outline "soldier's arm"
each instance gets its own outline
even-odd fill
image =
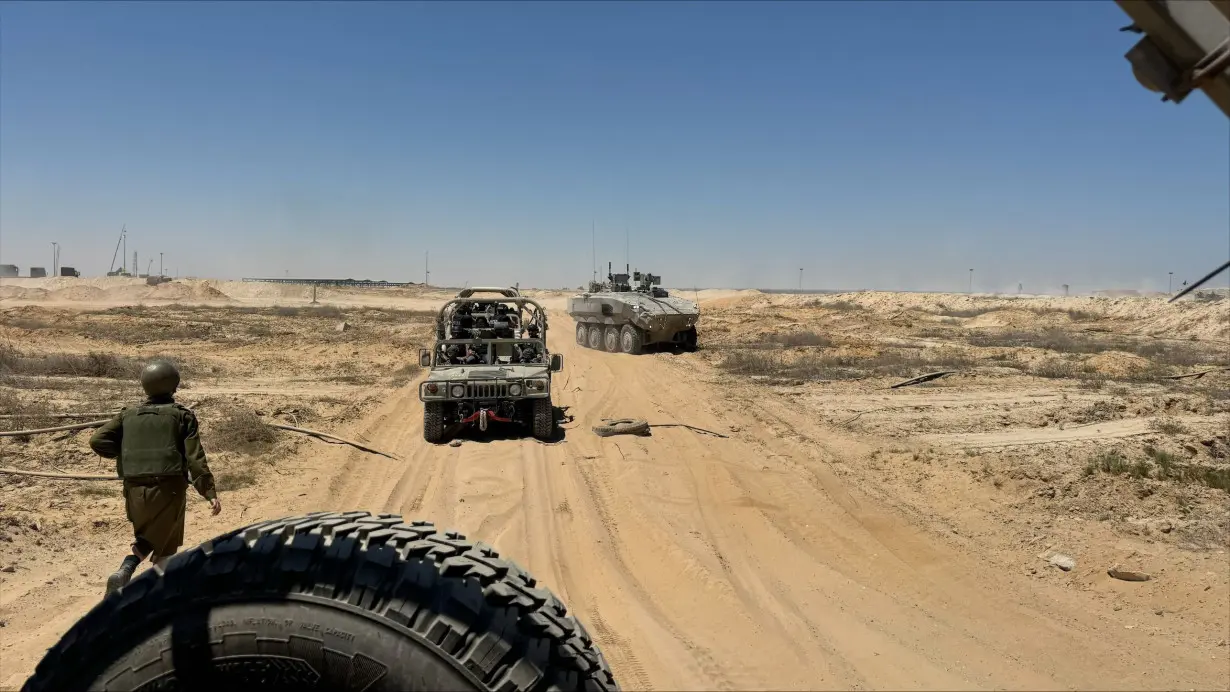
[[[122,438],[122,417],[118,415],[108,421],[91,436],[89,443],[92,450],[101,457],[112,459],[117,459],[120,453]]]
[[[191,411],[185,410],[184,424],[184,452],[190,479],[197,492],[208,500],[214,500],[217,496],[213,474],[210,470],[207,462],[206,455],[200,441],[197,419]]]

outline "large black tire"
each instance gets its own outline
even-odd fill
[[[632,325],[626,325],[622,328],[621,337],[621,348],[624,353],[635,355],[640,355],[643,351],[643,336],[639,328]]]
[[[436,444],[442,442],[444,438],[445,429],[444,418],[444,406],[443,402],[426,402],[424,408],[424,425],[423,432],[425,441],[429,443]]]
[[[602,341],[603,327],[600,325],[590,325],[588,335],[588,347],[597,350],[601,350],[602,346]]]
[[[607,664],[584,628],[549,591],[536,587],[535,579],[487,546],[468,542],[461,534],[439,532],[430,522],[407,522],[395,515],[349,512],[312,514],[260,523],[226,534],[170,559],[164,575],[151,568],[94,607],[45,655],[23,690],[168,690],[175,689],[291,691],[312,690],[396,691],[460,689],[489,691],[618,690]]]
[[[550,399],[533,399],[533,435],[540,440],[549,440],[554,436],[555,430],[555,425],[554,410]]]
[[[650,435],[650,426],[645,420],[637,419],[618,419],[616,420],[606,420],[603,425],[593,426],[592,431],[599,436],[604,437],[616,435]]]
[[[605,330],[603,335],[604,339],[603,345],[605,350],[612,353],[620,353],[620,331],[618,327],[608,326]]]
[[[683,344],[684,344],[684,349],[689,352],[694,352],[698,350],[698,334],[696,328],[693,327],[685,332]]]
[[[588,347],[588,326],[584,323],[577,323],[576,338],[577,344],[584,347]]]

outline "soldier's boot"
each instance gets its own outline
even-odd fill
[[[109,595],[128,584],[140,563],[141,558],[131,554],[125,557],[119,569],[108,577],[106,588],[106,595]]]

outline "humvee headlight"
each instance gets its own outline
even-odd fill
[[[514,383],[509,386],[508,391],[509,395],[514,397],[522,395],[522,387],[519,383]]]
[[[538,379],[533,380],[527,380],[526,385],[529,389],[538,391],[540,392],[546,390],[546,380]]]
[[[465,389],[464,385],[460,384],[456,384],[451,387],[450,391],[452,398],[459,398],[463,397],[465,393]]]

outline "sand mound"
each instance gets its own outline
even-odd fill
[[[192,287],[192,295],[194,299],[216,301],[225,301],[230,300],[230,296],[218,289],[210,282],[204,282],[200,284]]]
[[[152,287],[145,293],[144,298],[150,300],[162,300],[179,301],[193,297],[194,290],[191,287],[178,282],[160,284]]]
[[[34,301],[47,299],[49,291],[39,288],[30,288],[15,286],[0,286],[0,298],[8,299]]]
[[[78,285],[52,291],[48,294],[48,298],[55,300],[80,301],[95,301],[104,298],[106,294],[104,290],[95,286],[83,285]]]
[[[1064,312],[1036,312],[1027,310],[1008,308],[987,313],[970,318],[965,324],[968,327],[1006,327],[1023,329],[1067,325],[1071,320]]]
[[[1114,377],[1121,377],[1145,370],[1150,366],[1150,361],[1142,357],[1132,354],[1120,352],[1106,352],[1094,356],[1085,361],[1087,365],[1094,367],[1099,373]]]

